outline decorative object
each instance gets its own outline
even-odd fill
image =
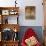
[[[28,46],[34,46],[38,43],[38,39],[37,41],[36,37],[32,36],[33,37],[29,37],[29,38],[25,40],[25,42],[27,45]]]
[[[15,27],[14,32],[17,32],[17,29]]]
[[[35,6],[26,6],[25,11],[25,18],[28,19],[35,19],[35,13],[36,15],[35,9],[36,11]]]
[[[25,33],[22,39],[21,46],[42,46],[38,39],[37,35],[32,28],[28,28]]]
[[[15,8],[17,3],[16,1],[18,0],[15,0]]]
[[[14,28],[14,33],[15,31],[14,36],[14,41],[17,40],[18,40],[18,33],[16,28]]]
[[[9,15],[9,10],[2,10],[2,15]]]
[[[2,40],[7,41],[11,40],[15,41],[18,40],[18,32],[15,32],[9,28],[5,28],[2,33]]]
[[[17,13],[18,12],[14,10],[10,10],[9,14],[12,15],[16,15]]]
[[[5,24],[8,24],[8,19],[9,18],[5,19]]]
[[[4,24],[8,24],[8,16],[4,15],[3,14],[2,23]]]
[[[12,40],[12,30],[9,28],[5,28],[2,33],[2,40],[6,41],[11,40]]]

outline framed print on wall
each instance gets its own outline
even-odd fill
[[[2,15],[9,15],[9,10],[2,10]]]
[[[36,10],[35,6],[26,6],[25,9],[25,18],[28,19],[35,19],[35,14],[36,14],[35,10]]]

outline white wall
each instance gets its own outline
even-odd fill
[[[19,5],[16,5],[20,7],[19,14],[20,15],[19,18],[19,24],[22,26],[43,26],[43,11],[42,0],[17,0],[18,4]],[[36,8],[36,19],[34,20],[26,20],[25,17],[25,6],[35,6]],[[8,7],[6,6],[10,7],[8,6],[14,6],[15,5],[14,1],[16,0],[0,0],[0,6],[4,7],[4,6]]]
[[[20,7],[21,7],[20,10],[20,16],[21,20],[20,21],[20,25],[29,26],[42,26],[43,24],[43,11],[42,0],[21,0]],[[25,17],[25,6],[36,6],[36,19],[34,20],[26,20]]]

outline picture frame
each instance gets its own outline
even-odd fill
[[[36,7],[34,6],[26,6],[25,9],[25,18],[28,19],[35,19],[36,9]]]
[[[9,15],[9,10],[2,10],[2,15]]]

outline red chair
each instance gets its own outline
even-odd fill
[[[33,29],[31,28],[27,29],[27,31],[25,33],[24,37],[22,39],[21,46],[27,46],[25,42],[25,40],[29,38],[30,37],[34,36],[37,40],[38,41],[37,44],[34,46],[41,46],[41,45],[37,38],[37,36]]]

